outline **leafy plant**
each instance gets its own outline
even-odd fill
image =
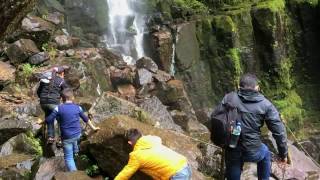
[[[90,176],[94,176],[100,174],[100,172],[99,167],[95,164],[94,164],[90,166],[85,170],[87,175]]]
[[[36,68],[28,63],[25,64],[23,64],[21,68],[20,77],[20,78],[25,85],[28,85],[29,84],[29,80],[32,75],[32,74],[34,70]]]

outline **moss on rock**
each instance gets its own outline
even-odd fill
[[[273,12],[277,12],[283,10],[284,10],[285,6],[285,1],[283,0],[268,0],[266,1],[262,1],[264,2],[257,3],[256,8],[270,9]]]

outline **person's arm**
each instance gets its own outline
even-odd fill
[[[276,141],[277,146],[279,153],[280,158],[285,159],[287,156],[288,152],[287,141],[287,137],[285,127],[283,122],[281,121],[279,113],[272,103],[268,108],[266,112],[266,123],[268,128],[272,133],[273,137]]]
[[[57,117],[59,112],[58,111],[58,107],[56,107],[52,112],[45,120],[45,122],[49,124],[53,123],[56,118]]]
[[[91,129],[95,131],[101,129],[99,127],[95,127],[92,123],[90,119],[84,114],[83,110],[79,105],[80,112],[80,116],[83,121],[88,124]]]
[[[133,174],[139,169],[140,165],[138,159],[135,158],[134,155],[130,155],[128,164],[127,164],[115,178],[114,180],[126,180],[130,179]]]

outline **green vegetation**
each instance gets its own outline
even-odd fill
[[[40,156],[43,154],[43,149],[42,151],[41,143],[40,139],[34,137],[33,133],[29,131],[25,134],[27,135],[26,137],[27,139],[25,140],[29,143],[28,144],[32,145],[33,149],[35,150],[37,155]]]
[[[258,3],[256,7],[259,8],[264,8],[269,9],[273,12],[277,12],[283,10],[285,7],[285,1],[283,0],[268,0],[266,1],[265,1]]]
[[[219,16],[214,16],[214,26],[215,24],[216,28],[221,29],[225,32],[234,32],[236,31],[236,27],[231,17],[229,16],[221,15],[217,15]]]
[[[238,48],[232,48],[228,50],[227,55],[232,61],[234,68],[235,72],[234,70],[235,76],[235,81],[234,83],[236,87],[238,83],[239,83],[241,74],[242,74],[242,70],[241,63],[240,53]]]
[[[30,84],[29,80],[31,77],[35,68],[35,66],[33,66],[28,63],[24,64],[20,66],[21,67],[21,71],[19,71],[18,75],[19,79],[18,77],[19,83],[20,83],[27,86]]]
[[[88,168],[87,167],[85,171],[88,176],[95,176],[99,174],[100,174],[100,172],[99,168],[96,164],[92,164],[94,165],[90,165]]]
[[[174,3],[178,6],[191,11],[197,13],[203,14],[204,13],[208,13],[209,10],[207,6],[200,2],[196,0],[173,0]]]

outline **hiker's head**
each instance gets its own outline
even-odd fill
[[[58,66],[60,67],[56,67],[52,68],[53,73],[54,73],[59,76],[59,77],[64,78],[64,76],[66,68],[65,66]]]
[[[142,133],[137,129],[129,129],[128,131],[127,129],[125,136],[128,141],[128,145],[129,144],[132,146],[134,146],[138,140],[138,139],[142,137]]]
[[[245,89],[254,90],[258,91],[259,89],[258,81],[257,77],[254,74],[248,73],[242,76],[240,80],[240,84],[239,84],[241,89]]]
[[[64,102],[69,101],[73,101],[74,99],[74,97],[73,90],[68,88],[66,90],[65,88],[62,92],[62,98]]]

